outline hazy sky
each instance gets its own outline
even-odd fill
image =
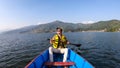
[[[16,28],[22,27],[24,26],[35,25],[39,23],[44,23],[51,22],[55,20],[60,20],[66,22],[81,23],[79,22],[94,21],[107,20],[116,19],[120,20],[120,0],[0,0],[0,31],[2,30],[6,30]]]

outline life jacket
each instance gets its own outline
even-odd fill
[[[61,38],[56,34],[57,35],[54,35],[53,39],[54,37],[54,42],[52,43],[54,48],[66,48],[67,40],[65,36],[63,34]],[[62,41],[62,42],[61,43],[61,41]]]

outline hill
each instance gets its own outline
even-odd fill
[[[79,23],[75,24],[70,22],[65,22],[57,20],[56,21],[50,22],[51,23],[37,25],[25,27],[23,28],[10,31],[6,32],[9,33],[34,33],[49,32],[54,32],[56,27],[62,27],[64,30],[64,32],[73,32],[88,31],[97,31],[112,32],[116,32],[120,31],[120,21],[119,20],[115,20],[103,21],[96,22],[92,24],[85,24]]]
[[[91,24],[86,24],[78,23],[76,24],[68,22],[57,21],[59,20],[55,21],[45,24],[39,25],[34,29],[29,31],[33,33],[46,32],[54,32],[56,27],[62,27],[64,30],[64,32],[72,32],[87,31],[98,31],[111,32],[115,32],[120,31],[120,21],[118,20],[113,20],[105,21],[101,21]]]

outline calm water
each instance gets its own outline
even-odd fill
[[[79,33],[75,32],[77,33],[65,33],[65,34],[70,42],[75,43],[81,43],[82,45],[81,47],[69,46],[68,47],[75,51],[77,53],[81,55],[93,65],[97,68],[120,68],[120,33],[115,32],[117,33],[103,32],[104,33],[100,32],[81,32],[83,33],[77,32]],[[8,34],[0,35],[0,68],[24,68],[25,65],[32,60],[35,56],[39,55],[39,54],[50,46],[49,42],[50,41],[46,40],[54,35],[51,33],[43,33],[39,34]]]

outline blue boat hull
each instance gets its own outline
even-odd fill
[[[75,64],[68,67],[71,68],[94,68],[91,64],[79,55],[74,52],[70,49],[69,49],[68,53],[67,62],[74,62]],[[47,50],[45,51],[40,55],[31,61],[25,68],[49,68],[43,64],[46,62],[49,62],[49,51]],[[61,54],[57,55],[59,54],[55,55],[57,54],[54,54],[54,61],[62,61],[63,55]],[[64,68],[62,67],[55,67],[56,68]],[[56,57],[57,57],[57,58],[56,59]],[[54,67],[53,67],[53,68],[54,68]]]

